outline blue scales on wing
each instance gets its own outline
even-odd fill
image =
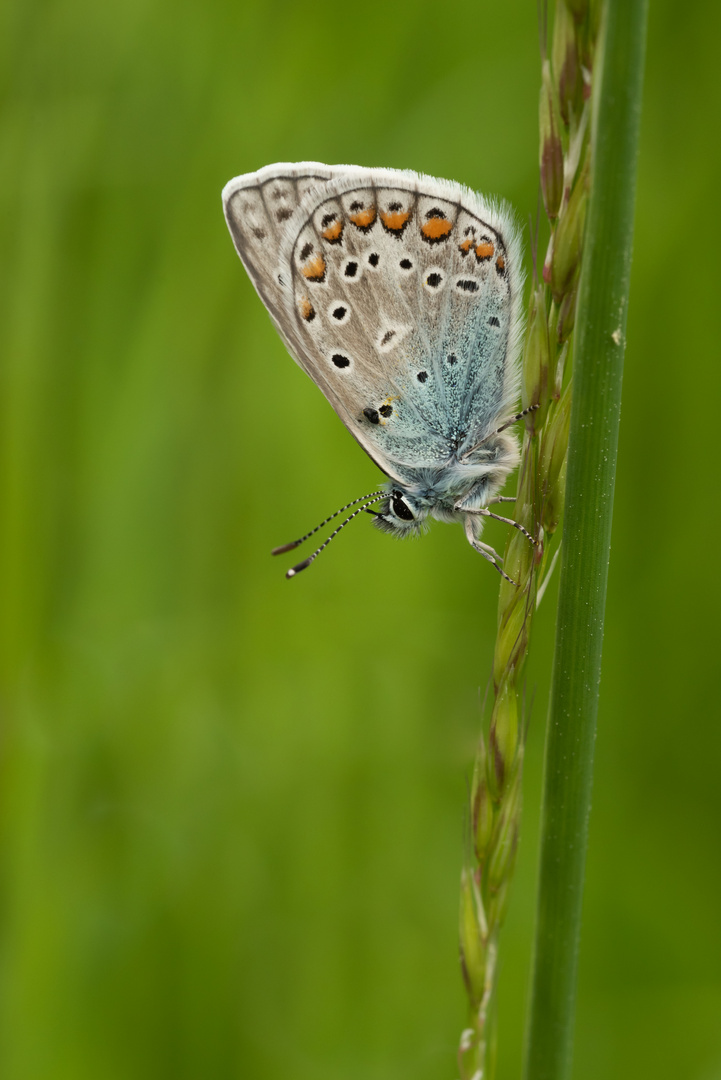
[[[511,408],[517,389],[513,328],[517,326],[521,275],[513,260],[518,258],[516,233],[506,216],[460,186],[404,173],[380,170],[354,170],[353,175],[337,177],[307,195],[292,222],[281,248],[281,264],[290,279],[286,313],[314,366],[314,379],[331,384],[330,400],[355,435],[389,475],[424,468],[439,469],[482,439]]]

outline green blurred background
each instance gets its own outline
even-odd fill
[[[220,188],[232,176],[282,159],[416,168],[510,198],[524,222],[536,208],[538,48],[535,2],[314,3],[128,0],[123,4],[15,1],[1,12],[0,222],[2,751],[0,783],[0,1073],[9,1080],[198,1078],[450,1080],[465,1006],[457,960],[457,899],[467,781],[492,654],[498,578],[452,527],[438,525],[419,543],[396,544],[360,520],[297,582],[282,578],[291,556],[271,561],[268,552],[376,483],[378,474],[280,344],[235,255],[221,215]],[[721,1078],[721,926],[718,498],[719,286],[719,6],[656,0],[651,11],[620,455],[580,976],[575,1075],[584,1079]],[[527,684],[535,696],[527,754],[524,833],[501,961],[499,1080],[519,1076],[533,917],[542,751],[555,599],[539,616]]]

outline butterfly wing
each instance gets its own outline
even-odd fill
[[[289,353],[320,388],[335,410],[366,451],[376,460],[370,445],[354,428],[353,418],[346,413],[342,399],[334,391],[333,381],[326,378],[322,366],[318,364],[313,348],[297,330],[296,319],[288,316],[288,291],[289,275],[286,267],[281,267],[280,252],[283,238],[297,235],[297,221],[305,221],[305,212],[299,211],[305,197],[315,190],[324,188],[330,180],[346,171],[345,167],[332,167],[316,162],[281,163],[268,166],[256,172],[242,175],[228,182],[222,192],[225,217],[235,248]],[[377,460],[378,466],[396,479],[401,479]]]
[[[316,185],[323,186],[334,174],[328,166],[311,162],[296,164],[277,164],[235,178],[226,185],[222,194],[225,218],[236,249],[260,297],[267,309],[278,331],[298,362],[303,366],[296,341],[291,348],[288,338],[294,328],[286,324],[285,306],[283,298],[284,289],[279,282],[279,258],[281,241],[288,222],[297,210],[304,196]]]
[[[277,166],[231,182],[226,189],[226,214],[238,251],[292,355],[316,382],[354,436],[387,474],[402,482],[420,468],[442,469],[453,454],[475,445],[511,407],[517,391],[516,359],[521,285],[519,237],[509,214],[462,186],[404,171],[306,165]]]

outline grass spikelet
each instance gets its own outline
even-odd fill
[[[499,591],[498,626],[493,669],[493,699],[488,734],[480,737],[470,801],[474,843],[461,875],[461,959],[469,1001],[469,1020],[461,1040],[459,1055],[461,1080],[491,1080],[493,1065],[493,1021],[499,937],[508,903],[520,827],[524,728],[521,705],[524,670],[535,609],[555,563],[553,548],[562,516],[566,453],[568,445],[575,308],[584,247],[584,234],[589,185],[589,93],[595,44],[592,21],[579,4],[568,7],[560,0],[556,3],[552,58],[542,55],[540,103],[540,184],[550,232],[541,280],[535,281],[531,292],[522,370],[522,404],[541,406],[526,418],[526,422],[514,517],[535,539],[535,547],[518,530],[510,529],[504,555],[504,569],[516,584],[503,580]],[[585,63],[585,77],[581,78],[581,57]]]

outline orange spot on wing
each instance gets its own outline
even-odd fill
[[[444,238],[451,232],[453,225],[451,221],[442,217],[433,217],[426,222],[421,228],[422,235],[428,239],[435,240]]]
[[[474,243],[473,237],[468,237],[459,245],[459,249],[465,254],[468,254]]]
[[[488,242],[480,242],[476,248],[475,253],[478,260],[483,260],[492,257],[494,253],[494,247],[492,243]]]
[[[359,228],[364,229],[368,228],[374,223],[376,215],[376,208],[373,206],[359,210],[355,213],[349,215],[350,221]]]
[[[330,242],[337,241],[340,237],[342,233],[343,227],[342,221],[339,219],[335,219],[321,234],[322,237]]]
[[[322,280],[325,275],[326,269],[326,264],[322,254],[316,253],[311,257],[302,269],[302,274],[309,280]]]
[[[410,217],[410,211],[400,211],[381,211],[380,215],[384,226],[388,229],[394,231],[399,231],[403,229]]]
[[[505,261],[503,256],[499,256],[496,262],[496,267],[499,272],[503,272],[505,265]]]
[[[309,321],[313,319],[315,315],[315,311],[309,299],[306,297],[299,302],[299,310],[301,315],[304,320]]]

